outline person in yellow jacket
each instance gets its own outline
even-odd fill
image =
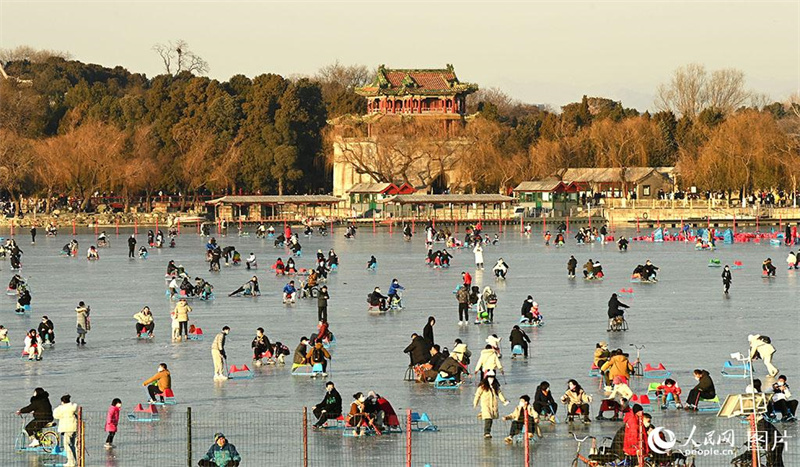
[[[178,327],[179,331],[177,340],[181,340],[183,335],[188,340],[188,314],[193,310],[188,304],[185,298],[181,298],[179,302],[176,305],[173,311],[175,318],[178,323]]]
[[[628,358],[622,351],[621,349],[616,349],[611,354],[611,358],[606,363],[602,365],[601,370],[603,373],[607,372],[607,377],[606,381],[613,381],[618,377],[622,377],[626,383],[630,375],[633,371],[633,367]]]
[[[512,444],[514,436],[524,431],[525,423],[525,417],[528,416],[528,438],[533,438],[534,433],[541,438],[542,435],[539,426],[539,415],[530,403],[530,397],[524,394],[520,399],[519,403],[511,414],[503,417],[504,420],[512,420],[509,436],[503,440],[508,444]]]
[[[150,397],[149,403],[155,403],[157,395],[160,398],[160,402],[164,403],[164,398],[163,394],[166,389],[171,389],[171,374],[167,367],[167,363],[160,363],[156,374],[142,383],[142,385],[146,387]]]
[[[473,406],[477,408],[480,403],[480,412],[477,417],[483,420],[484,424],[484,438],[488,439],[492,437],[491,432],[493,420],[499,418],[499,401],[502,401],[504,405],[508,405],[508,401],[501,391],[499,382],[495,378],[496,375],[494,370],[486,371],[486,375],[482,380],[475,394],[473,402]]]

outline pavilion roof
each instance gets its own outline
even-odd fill
[[[452,95],[473,93],[478,90],[478,86],[471,83],[463,83],[459,81],[454,71],[453,66],[448,64],[445,69],[388,69],[383,65],[379,66],[375,77],[372,82],[355,90],[357,94],[367,97],[385,95]]]

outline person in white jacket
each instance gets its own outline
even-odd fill
[[[483,249],[479,242],[474,247],[473,251],[475,258],[476,269],[484,269],[484,264]]]
[[[58,422],[58,431],[63,437],[62,445],[66,453],[67,461],[64,465],[66,467],[72,467],[76,465],[76,451],[75,451],[77,427],[78,427],[77,418],[77,405],[71,402],[70,395],[65,395],[61,397],[61,404],[53,410],[53,416]]]
[[[484,376],[484,374],[490,370],[494,370],[496,372],[504,373],[502,364],[495,351],[491,345],[487,344],[481,352],[480,356],[475,368],[475,374],[480,376],[481,380]]]
[[[773,355],[776,351],[769,338],[765,336],[756,334],[747,336],[750,346],[750,356],[751,362],[757,355],[763,360],[765,365],[767,368],[769,376],[775,377],[779,374],[779,370],[772,364]]]

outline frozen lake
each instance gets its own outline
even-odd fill
[[[697,252],[691,243],[631,243],[628,253],[619,253],[614,244],[576,246],[570,236],[565,248],[545,247],[540,236],[506,232],[498,245],[485,247],[486,271],[475,271],[472,251],[455,249],[451,269],[432,269],[424,264],[424,239],[419,225],[412,242],[404,242],[401,234],[372,233],[363,227],[355,240],[345,240],[340,226],[331,237],[300,238],[304,254],[297,262],[299,268],[312,266],[316,250],[334,248],[340,257],[340,270],[329,277],[329,322],[337,338],[330,378],[335,381],[347,407],[354,392],[376,390],[396,407],[428,412],[443,432],[414,436],[426,456],[415,456],[415,464],[453,465],[462,457],[461,465],[497,465],[520,455],[521,447],[503,445],[509,422],[495,421],[494,440],[485,442],[472,403],[474,384],[455,391],[438,391],[429,386],[402,380],[409,358],[402,352],[413,332],[421,333],[429,315],[436,316],[436,343],[452,349],[455,337],[463,340],[473,352],[473,367],[489,333],[503,337],[505,376],[502,390],[512,402],[500,415],[510,413],[520,394],[532,395],[540,381],[549,380],[558,399],[568,379],[575,378],[594,396],[593,418],[602,396],[596,379],[587,376],[596,342],[635,353],[630,344],[647,345],[641,357],[644,363],[663,363],[687,393],[694,383],[690,373],[695,367],[709,370],[720,395],[743,392],[744,380],[721,378],[720,367],[733,351],[747,352],[747,334],[756,333],[770,336],[777,350],[774,363],[800,393],[798,294],[799,272],[784,269],[788,248],[753,243],[722,245],[715,252]],[[54,406],[65,392],[88,411],[100,417],[114,397],[122,398],[124,412],[146,397],[140,383],[154,373],[159,362],[168,363],[180,404],[171,410],[184,410],[188,404],[200,416],[225,412],[248,414],[240,423],[266,427],[254,435],[230,436],[247,458],[243,465],[256,465],[248,436],[268,437],[283,426],[299,426],[299,420],[266,422],[272,412],[295,412],[320,401],[325,382],[290,376],[290,366],[257,368],[255,379],[215,383],[209,349],[214,335],[225,324],[232,328],[227,345],[229,364],[251,364],[250,342],[257,327],[264,327],[271,341],[282,341],[293,351],[300,337],[316,330],[316,300],[300,300],[293,307],[281,304],[281,290],[288,278],[275,276],[268,267],[280,256],[286,261],[286,250],[273,248],[272,239],[218,237],[220,246],[234,245],[245,259],[250,251],[257,253],[262,296],[253,299],[226,297],[252,274],[243,267],[224,267],[220,273],[209,273],[204,257],[206,239],[192,233],[179,236],[176,249],[151,249],[148,260],[128,260],[125,231],[120,236],[110,235],[112,247],[101,249],[99,262],[85,260],[86,248],[95,241],[91,233],[76,236],[81,246],[78,258],[59,257],[59,249],[72,237],[39,238],[34,246],[27,235],[15,237],[24,251],[22,273],[33,289],[32,312],[22,317],[15,315],[13,297],[4,298],[0,321],[9,331],[13,349],[0,353],[2,411],[7,414],[24,405],[37,385],[49,391]],[[169,299],[165,298],[164,271],[170,258],[183,265],[191,277],[201,276],[215,286],[216,301],[192,303],[192,321],[208,334],[204,342],[170,343]],[[404,441],[399,436],[356,440],[328,432],[308,434],[330,458],[348,459],[353,466],[384,456],[403,461]],[[458,326],[457,303],[452,292],[463,270],[472,273],[474,285],[491,285],[499,296],[494,325]],[[530,293],[539,304],[547,325],[531,331],[531,359],[511,361],[508,337],[524,298]],[[35,328],[44,314],[55,322],[57,343],[40,362],[21,361],[19,355],[26,329]],[[712,414],[691,415],[652,408],[656,425],[672,426],[679,436],[687,436],[693,423],[702,431],[733,425],[744,442],[744,425],[728,421],[718,425]],[[545,439],[535,445],[535,458],[568,464],[575,449],[565,423],[554,427],[544,424]],[[395,276],[405,288],[404,311],[375,316],[368,314],[364,296],[377,285],[385,292]],[[135,429],[124,422],[113,455],[89,444],[99,465],[138,465],[137,446],[129,433]],[[608,296],[622,288],[634,288],[635,298],[627,299],[629,332],[606,333]],[[4,414],[1,457],[4,465],[37,465],[35,456],[13,454],[13,431],[20,427],[17,418]],[[607,278],[601,282],[567,279],[565,263],[572,253],[580,266],[589,258],[602,261]],[[154,341],[136,341],[132,315],[147,304],[157,320]],[[75,306],[82,300],[92,307],[92,328],[85,347],[75,347]],[[730,296],[723,296],[719,268],[706,267],[710,258],[720,258],[723,264],[742,261],[744,269],[735,271]],[[655,285],[630,284],[631,269],[648,259],[661,268]],[[619,424],[594,421],[590,427],[575,426],[576,432],[612,437]],[[499,256],[510,265],[508,280],[497,282],[490,269]],[[196,453],[206,450],[213,430],[212,424],[195,433]],[[761,279],[760,263],[769,255],[778,268],[777,279]],[[165,452],[154,465],[187,465]],[[700,460],[697,465],[726,465],[731,457]],[[651,380],[635,378],[631,388],[642,394]],[[377,272],[364,269],[371,253],[379,260]],[[297,458],[277,449],[274,454],[291,466]],[[758,361],[755,374],[769,385],[763,363]],[[0,263],[5,284],[11,277],[8,260]],[[796,424],[779,426],[797,437]],[[139,245],[146,243],[146,229],[140,229]],[[300,441],[296,430],[287,450]],[[102,432],[89,435],[102,445]],[[789,452],[799,448],[793,437]]]

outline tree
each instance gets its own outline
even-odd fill
[[[183,72],[188,72],[194,74],[203,75],[209,71],[209,66],[207,62],[189,48],[188,42],[181,39],[174,42],[170,41],[166,43],[155,44],[152,49],[158,54],[163,63],[165,72],[172,75],[177,75]]]
[[[727,69],[715,70],[709,74],[704,66],[694,63],[677,69],[668,83],[662,84],[657,88],[656,107],[662,111],[671,111],[677,115],[694,118],[707,108],[713,108],[727,115],[733,112],[745,103],[752,94],[745,89],[745,77],[742,71],[734,69]]]
[[[793,147],[787,136],[769,115],[751,110],[736,113],[716,127],[696,160],[685,160],[681,170],[687,169],[684,176],[688,181],[711,190],[729,190],[733,187],[740,187],[743,195],[756,188],[789,187],[792,182],[789,174],[798,163],[797,150],[785,150]]]
[[[319,84],[329,117],[337,117],[348,114],[360,115],[366,112],[366,100],[355,93],[355,88],[367,85],[374,74],[368,67],[361,65],[342,65],[337,61],[320,69],[311,80]]]
[[[0,49],[0,64],[5,64],[11,62],[18,62],[25,61],[33,63],[40,63],[45,62],[52,57],[61,58],[67,60],[71,58],[70,52],[45,49],[37,49],[26,45],[22,45],[15,48],[4,48]]]
[[[15,203],[15,215],[19,215],[19,195],[25,190],[31,188],[33,160],[31,142],[10,131],[0,129],[0,190],[6,191]]]

